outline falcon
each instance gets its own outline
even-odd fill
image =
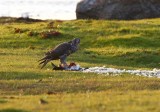
[[[41,70],[48,62],[49,62],[53,60],[57,60],[60,59],[60,64],[61,62],[60,66],[61,65],[65,68],[67,68],[68,67],[66,61],[67,56],[68,56],[73,53],[77,51],[78,50],[78,46],[80,42],[80,39],[78,38],[74,38],[74,39],[68,42],[65,42],[58,45],[54,48],[51,50],[47,52],[43,58],[39,60],[40,64],[39,62],[40,66],[42,64]]]

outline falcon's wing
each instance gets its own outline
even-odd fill
[[[51,55],[55,58],[59,58],[61,56],[65,54],[69,54],[68,53],[71,49],[71,44],[64,42],[66,43],[63,43],[57,46],[53,49],[50,51],[50,55]]]

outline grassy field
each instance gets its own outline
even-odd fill
[[[108,76],[90,73],[63,71],[53,71],[51,66],[49,63],[44,69],[40,69],[37,61],[44,56],[44,53],[51,49],[56,45],[62,42],[71,40],[76,37],[80,38],[81,42],[79,51],[67,58],[68,62],[74,61],[84,67],[102,66],[118,68],[133,69],[151,69],[156,68],[160,69],[160,19],[152,19],[129,21],[85,20],[61,21],[56,20],[38,21],[19,20],[12,18],[1,18],[0,21],[0,112],[160,112],[160,79],[156,78],[150,78],[137,76],[129,74],[123,74],[119,76]],[[54,31],[60,32],[60,36],[45,36],[42,34]],[[59,64],[58,60],[53,63]]]

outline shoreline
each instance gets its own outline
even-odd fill
[[[10,22],[8,23],[15,22],[39,22],[52,21],[73,21],[78,19],[67,20],[57,19],[48,19],[42,20],[44,19],[38,19],[27,17],[28,18],[20,17],[15,17],[5,16],[1,16],[0,19],[0,23],[6,23]]]

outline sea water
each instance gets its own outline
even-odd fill
[[[28,17],[38,19],[52,19],[69,20],[76,19],[76,14],[75,12],[77,3],[81,0],[0,0],[0,17],[20,17]]]

